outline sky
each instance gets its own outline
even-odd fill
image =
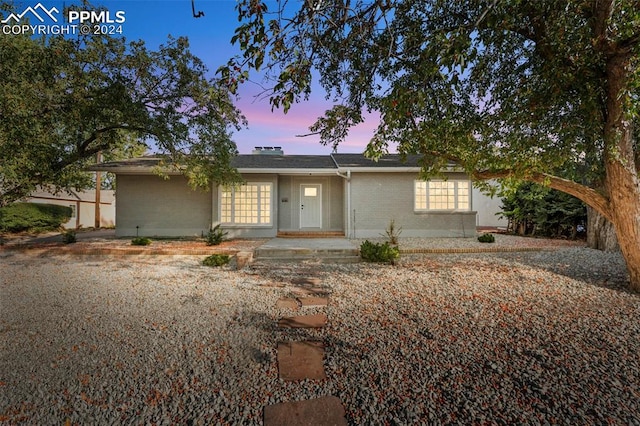
[[[153,1],[137,0],[91,0],[91,4],[105,6],[114,20],[118,12],[123,12],[124,20],[121,24],[122,34],[129,41],[143,39],[149,47],[154,49],[167,40],[169,34],[174,37],[185,36],[189,38],[191,51],[203,60],[213,77],[217,68],[240,51],[229,42],[238,23],[235,7],[236,2],[232,0],[194,0],[196,11],[205,15],[197,19],[193,17],[191,0],[157,0]],[[327,154],[332,151],[332,147],[320,145],[318,136],[300,137],[295,136],[309,133],[308,128],[333,104],[326,100],[324,91],[318,87],[313,91],[309,100],[293,105],[286,115],[280,110],[272,111],[268,99],[260,99],[255,96],[260,90],[257,84],[249,82],[241,87],[236,105],[248,120],[249,128],[234,132],[232,138],[236,143],[241,154],[250,153],[255,146],[281,146],[286,154]],[[363,152],[378,123],[375,115],[371,115],[365,122],[352,130],[347,140],[339,146],[338,152]],[[16,11],[20,12],[29,6],[34,7],[39,3],[50,10],[53,6],[62,11],[65,5],[75,4],[79,1],[15,0]]]

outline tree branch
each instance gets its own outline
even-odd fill
[[[148,132],[149,130],[145,128],[136,126],[120,125],[114,125],[99,129],[92,132],[90,137],[83,141],[78,147],[78,154],[80,155],[88,152],[87,149],[90,144],[99,138],[99,136],[107,132],[114,130],[124,130],[144,132]]]
[[[550,188],[555,189],[576,197],[596,210],[608,220],[612,222],[612,216],[608,199],[600,193],[589,187],[577,183],[573,181],[545,173],[536,172],[522,178],[525,180],[549,186]],[[502,170],[494,172],[488,171],[477,171],[472,173],[473,179],[483,180],[496,179],[512,177],[514,173],[512,170]]]
[[[605,51],[609,50],[609,44],[607,41],[607,23],[613,11],[613,0],[596,0],[594,4],[592,17],[593,21],[593,25],[592,23],[595,44],[601,51]]]
[[[634,47],[636,47],[640,42],[640,32],[634,34],[626,39],[622,40],[617,43],[617,48],[624,53],[631,53]]]

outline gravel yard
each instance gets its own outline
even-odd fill
[[[619,255],[565,246],[554,251],[403,256],[400,265],[255,264],[243,270],[205,268],[199,264],[204,256],[42,256],[14,251],[0,252],[0,423],[19,424],[261,424],[264,405],[335,394],[342,401],[350,424],[640,424],[640,296],[625,291],[626,271]],[[331,292],[329,306],[323,309],[330,326],[317,330],[280,330],[275,321],[292,312],[274,307],[279,297],[290,295],[292,279],[315,275]],[[325,342],[327,380],[285,383],[278,378],[276,342],[317,338]],[[306,308],[303,313],[315,313],[318,308]]]

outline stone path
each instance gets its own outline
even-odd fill
[[[308,379],[317,380],[322,380],[326,378],[323,361],[324,361],[324,344],[320,341],[302,341],[298,342],[279,342],[277,348],[277,359],[279,371],[279,377],[286,381],[291,381]]]
[[[338,398],[334,396],[328,396],[311,400],[277,404],[265,407],[264,414],[264,425],[310,426],[347,425],[344,408]]]
[[[266,406],[264,410],[264,426],[297,425],[319,426],[332,425],[347,425],[344,408],[338,398],[333,395],[320,398],[282,403]],[[304,340],[278,342],[277,351],[277,358],[279,378],[286,381],[313,380],[323,380],[327,378],[325,373],[324,364],[325,348],[323,342],[318,340]],[[305,277],[292,279],[290,293],[296,297],[281,297],[276,303],[276,307],[296,311],[307,308],[320,308],[328,306],[330,290],[322,285],[320,279],[316,277]],[[329,319],[325,313],[319,314],[284,316],[278,320],[278,327],[282,329],[305,328],[321,328],[326,326]]]
[[[320,328],[324,327],[327,323],[328,319],[325,314],[316,314],[314,315],[306,315],[289,317],[285,317],[281,318],[278,322],[278,327],[283,328]]]

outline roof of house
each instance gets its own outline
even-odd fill
[[[89,189],[81,191],[76,191],[72,190],[55,193],[41,189],[31,192],[28,198],[35,200],[45,200],[72,201],[77,201],[95,203],[96,193],[95,189]],[[100,192],[100,199],[102,204],[112,204],[115,198],[114,195],[115,191],[102,189]]]
[[[242,169],[335,169],[336,165],[329,155],[261,155],[249,154],[247,155],[239,155],[234,158],[232,163],[235,168]]]
[[[114,161],[96,164],[90,167],[89,170],[94,171],[116,172],[123,169],[132,169],[137,168],[144,170],[157,166],[160,162],[161,158],[154,156],[146,156],[144,157]]]
[[[384,155],[376,161],[368,158],[363,154],[353,154],[349,153],[341,154],[335,153],[331,155],[340,168],[356,168],[360,167],[375,168],[384,168],[391,167],[395,168],[402,167],[419,167],[418,163],[421,156],[417,155],[412,155],[402,156],[398,154],[392,154]]]
[[[368,158],[363,154],[350,153],[342,154],[333,153],[329,155],[278,155],[242,154],[233,158],[232,163],[235,168],[247,172],[256,171],[285,170],[290,171],[297,170],[336,171],[350,169],[380,171],[387,169],[412,169],[419,168],[419,155],[402,156],[398,154],[390,154],[382,156],[379,160],[375,161]],[[146,172],[160,163],[162,157],[156,156],[148,156],[133,159],[129,159],[98,164],[89,168],[93,171],[105,171],[119,173]]]

